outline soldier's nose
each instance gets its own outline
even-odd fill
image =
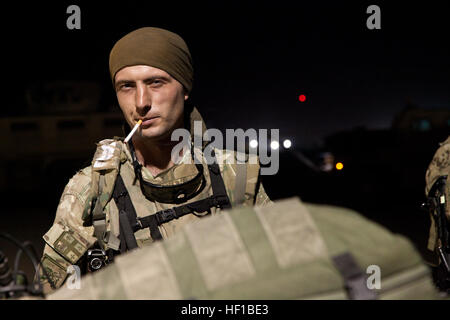
[[[136,89],[136,91],[135,104],[137,109],[141,109],[150,108],[151,106],[151,95],[148,89],[143,85],[138,85]]]

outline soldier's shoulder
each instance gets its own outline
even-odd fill
[[[120,165],[121,162],[126,161],[129,157],[126,151],[125,143],[123,142],[122,138],[118,137],[114,137],[113,139],[103,139],[97,143],[97,147],[92,160],[92,169],[97,171],[102,170],[113,169],[117,169]]]
[[[448,136],[446,140],[441,143],[440,144],[441,148],[442,147],[446,145],[450,146],[450,136]]]
[[[103,139],[97,143],[97,147],[90,166],[87,166],[79,170],[71,177],[64,190],[63,195],[73,195],[83,201],[87,199],[90,189],[92,178],[92,171],[100,169],[109,168],[112,166],[111,162],[119,162],[123,144],[120,138],[115,137],[112,139]]]
[[[65,188],[63,193],[65,194],[80,195],[87,194],[89,190],[91,179],[92,166],[88,166],[76,172],[70,179]]]
[[[96,150],[94,154],[94,159],[100,156],[100,157],[104,157],[108,155],[112,155],[115,149],[116,150],[121,151],[124,147],[125,144],[122,137],[114,137],[114,138],[110,138],[99,140],[101,141],[96,142]]]
[[[435,153],[431,162],[428,168],[428,171],[434,171],[438,172],[446,170],[450,167],[450,135],[444,142],[440,143],[440,146]]]
[[[111,145],[113,146],[120,145],[124,144],[123,140],[125,140],[121,137],[118,137],[116,136],[112,138],[103,139],[96,143],[98,145]]]
[[[435,153],[427,169],[425,177],[426,182],[426,186],[425,191],[427,195],[431,188],[431,187],[440,176],[449,174],[450,166],[450,135],[444,142],[440,143],[440,146]]]

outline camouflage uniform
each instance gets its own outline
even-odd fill
[[[440,148],[436,152],[426,172],[426,181],[425,194],[428,195],[433,185],[440,176],[447,176],[446,182],[445,197],[447,199],[446,204],[446,217],[450,222],[450,152],[450,135],[445,141],[440,144]],[[428,249],[432,251],[436,250],[437,242],[437,238],[435,222],[432,214],[430,213],[431,222],[430,233],[429,231]]]
[[[59,287],[63,284],[67,275],[66,270],[69,265],[80,263],[80,259],[91,246],[96,242],[93,226],[83,226],[83,215],[87,214],[92,204],[92,195],[96,185],[92,186],[92,182],[98,168],[119,171],[129,194],[138,217],[147,216],[161,210],[171,208],[174,204],[161,203],[147,200],[141,191],[138,178],[136,180],[129,147],[120,140],[107,139],[99,143],[92,165],[79,171],[69,182],[65,188],[59,203],[54,224],[44,237],[46,244],[43,255],[42,262],[52,281]],[[263,206],[271,202],[258,180],[260,168],[256,156],[252,155],[247,159],[246,168],[245,193],[244,206]],[[160,185],[175,185],[191,179],[198,173],[195,164],[179,163],[153,177],[148,168],[142,167],[142,174],[145,181]],[[232,206],[237,205],[234,192],[235,188],[237,167],[236,161],[231,161],[236,155],[236,151],[216,150],[216,155],[226,190]],[[119,218],[117,206],[109,195],[99,200],[105,201],[104,211],[106,215],[107,233],[112,239],[118,239],[119,233]],[[163,238],[168,238],[179,231],[184,225],[199,218],[202,214],[189,214],[163,224],[158,227]],[[197,159],[202,159],[206,184],[202,192],[186,202],[187,203],[203,199],[213,194],[212,190],[207,165],[199,149],[195,149]],[[153,242],[148,228],[135,232],[136,241],[139,247],[145,246]],[[46,293],[52,290],[47,279],[42,278]],[[105,184],[110,187],[114,182],[110,175],[106,175]],[[220,212],[220,208],[211,208],[211,214],[216,214]],[[190,156],[189,152],[183,156]]]

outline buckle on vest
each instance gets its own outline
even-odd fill
[[[144,228],[142,224],[142,222],[139,217],[138,219],[137,217],[136,221],[132,227],[133,231],[134,232],[135,232]]]
[[[213,205],[217,207],[227,204],[228,204],[228,197],[224,195],[220,195],[215,197],[214,197],[213,201]]]
[[[158,223],[158,225],[160,225],[164,223],[172,220],[178,218],[178,217],[174,209],[172,208],[168,209],[166,209],[161,211],[157,214],[156,215],[156,219]]]

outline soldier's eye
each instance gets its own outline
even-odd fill
[[[163,85],[163,81],[158,79],[154,79],[156,80],[152,81],[151,86],[157,88],[157,87],[161,87]]]
[[[119,90],[127,90],[133,87],[132,83],[124,83],[119,86]]]

